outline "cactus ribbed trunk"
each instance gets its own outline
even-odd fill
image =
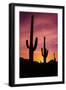
[[[30,48],[32,49],[29,49],[29,61],[32,62],[33,60],[33,49],[32,51],[33,43],[33,15],[32,18],[31,23],[30,36]]]
[[[33,60],[33,57],[35,49],[36,49],[38,40],[36,36],[34,47],[33,44],[33,29],[34,25],[33,27],[34,23],[34,17],[32,15],[31,19],[31,23],[30,34],[30,45],[28,45],[28,40],[26,40],[26,45],[29,50],[29,60],[32,64]]]
[[[29,53],[29,61],[32,62],[33,62],[33,52],[30,48]]]
[[[44,53],[45,55],[45,49],[46,51],[45,47],[46,45],[45,40],[45,36],[44,39]],[[43,59],[44,59],[44,63],[46,63],[46,57],[44,55]]]

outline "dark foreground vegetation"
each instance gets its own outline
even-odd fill
[[[51,60],[50,62],[46,63],[39,63],[35,62],[31,63],[26,59],[20,58],[20,78],[22,78],[26,77],[24,78],[29,77],[40,77],[44,76],[42,77],[47,76],[57,76],[58,72],[58,65],[56,61]]]

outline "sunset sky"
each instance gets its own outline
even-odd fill
[[[20,18],[19,16],[20,20],[19,23],[20,21],[20,57],[23,57],[25,59],[29,59],[29,50],[26,46],[26,40],[28,40],[29,42],[30,38],[30,33],[31,19],[32,14],[34,17],[34,28],[33,32],[34,31],[33,33],[34,37],[33,35],[34,39],[33,37],[33,43],[35,43],[35,38],[38,37],[38,44],[36,50],[34,52],[34,61],[36,61],[40,62],[38,63],[43,62],[43,56],[42,58],[41,48],[43,48],[44,35],[46,38],[46,48],[47,48],[49,52],[48,53],[47,62],[51,60],[52,58],[53,60],[53,53],[55,53],[56,59],[57,61],[58,59],[58,47],[57,49],[58,45],[58,17],[56,13],[52,14],[54,13],[36,13],[32,12],[34,13],[28,12],[20,12]],[[30,46],[30,43],[29,44]]]

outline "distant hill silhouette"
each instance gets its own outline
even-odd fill
[[[42,77],[46,76],[44,77],[49,76],[57,76],[58,74],[58,65],[56,61],[51,60],[47,63],[40,63],[36,62],[30,63],[28,59],[20,58],[20,78],[27,77]]]

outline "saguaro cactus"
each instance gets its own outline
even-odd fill
[[[54,52],[54,61],[56,61],[55,54]]]
[[[31,23],[30,36],[30,45],[28,44],[28,40],[26,40],[26,45],[29,50],[29,61],[32,62],[33,62],[33,58],[34,52],[37,46],[38,38],[36,36],[34,47],[33,44],[33,31],[34,25],[33,27],[34,23],[34,17],[32,15],[31,19]]]
[[[41,48],[42,55],[44,60],[44,63],[46,63],[46,59],[48,55],[48,51],[46,47],[45,38],[44,36],[44,41],[43,48]]]

